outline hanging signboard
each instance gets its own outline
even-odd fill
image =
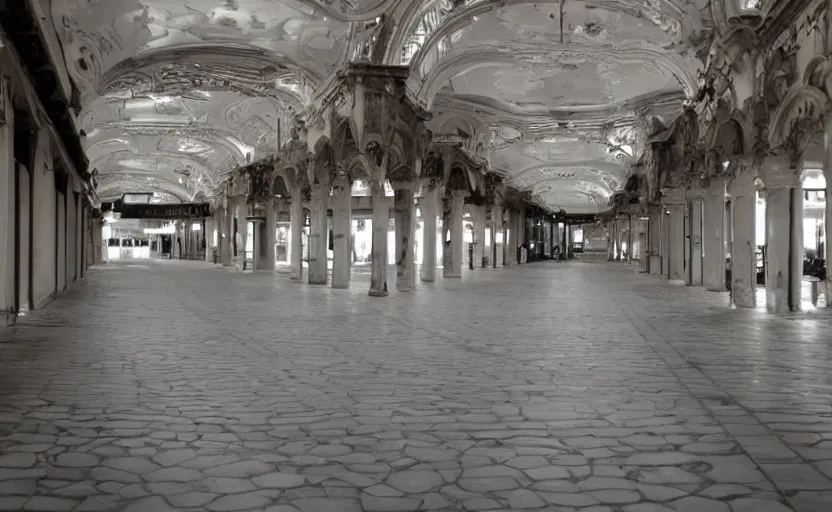
[[[155,204],[126,204],[120,201],[113,204],[113,211],[121,214],[121,218],[144,219],[173,219],[196,218],[211,217],[210,204],[208,203]]]

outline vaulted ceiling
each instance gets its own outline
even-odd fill
[[[113,198],[125,192],[156,192],[185,201],[201,198],[231,168],[272,154],[289,136],[294,115],[308,107],[347,62],[358,59],[411,67],[408,85],[414,97],[434,114],[431,128],[438,133],[463,127],[480,143],[470,149],[520,189],[528,190],[547,208],[585,214],[604,210],[611,195],[625,183],[629,164],[640,150],[638,127],[648,115],[672,117],[697,88],[697,75],[711,35],[738,6],[726,6],[723,0],[303,0],[50,0],[39,0],[47,4],[70,77],[79,92],[81,108],[77,120],[92,167],[98,170],[101,198]]]

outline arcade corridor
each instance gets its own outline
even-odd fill
[[[776,315],[724,308],[725,296],[640,275],[631,268],[589,263],[546,263],[468,273],[460,280],[441,280],[381,301],[370,299],[362,282],[344,290],[298,284],[279,274],[242,274],[205,263],[163,261],[100,266],[46,309],[21,318],[17,327],[0,331],[0,510],[123,510],[131,512],[265,510],[273,512],[480,510],[744,512],[827,511],[832,507],[832,384],[828,370],[832,361],[827,315]]]

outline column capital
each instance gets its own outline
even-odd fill
[[[456,198],[463,198],[468,197],[469,194],[467,190],[461,190],[455,189],[457,190],[451,190],[450,193],[451,197]]]
[[[676,188],[672,189],[662,189],[662,202],[665,204],[685,204],[686,200],[686,190],[681,188]]]
[[[686,198],[689,200],[695,200],[699,201],[703,200],[706,194],[706,189],[699,187],[686,190]]]

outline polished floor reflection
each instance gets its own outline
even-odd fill
[[[292,283],[283,275],[234,273],[201,263],[165,261],[103,266],[46,310],[21,319],[19,327],[0,331],[0,510],[126,510],[132,512],[266,510],[274,512],[524,510],[613,512],[724,512],[827,511],[832,509],[832,318],[824,312],[780,317],[725,308],[725,296],[640,275],[631,267],[576,262],[532,264],[515,268],[475,270],[458,279],[421,285],[409,295],[394,292],[386,299],[368,298],[366,275],[356,275],[351,290],[336,290]]]

